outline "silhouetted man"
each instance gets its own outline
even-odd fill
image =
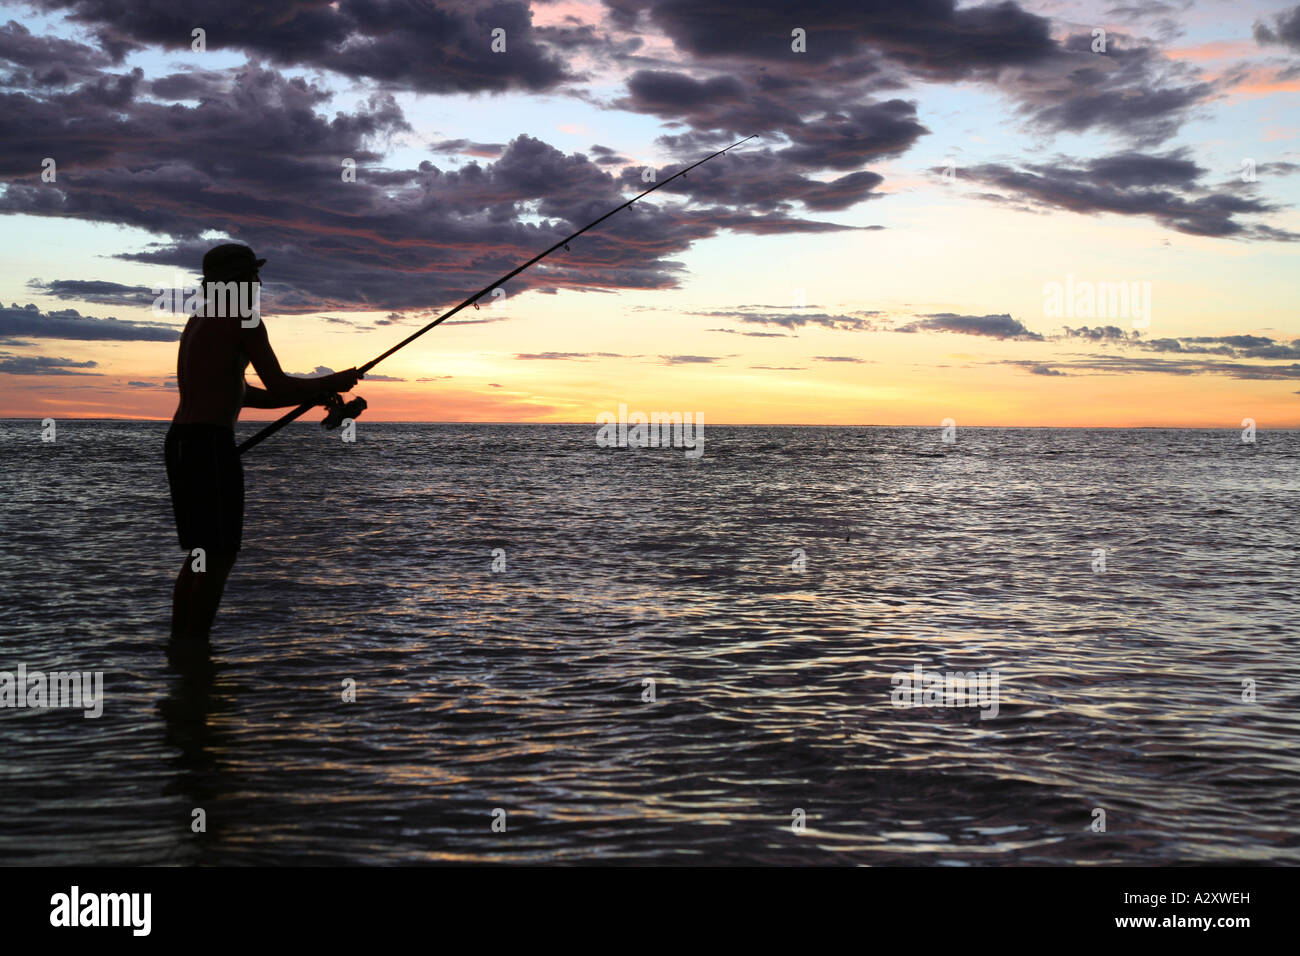
[[[244,501],[243,474],[233,432],[241,407],[278,408],[323,401],[332,393],[349,391],[360,377],[356,369],[313,378],[295,378],[284,374],[272,349],[257,306],[260,295],[260,267],[266,262],[245,245],[225,244],[211,249],[203,258],[203,301],[186,325],[179,344],[177,375],[180,402],[165,441],[165,461],[180,544],[187,554],[173,590],[172,640],[191,639],[206,643],[229,574],[241,546]],[[243,377],[250,360],[265,389],[248,386]],[[201,566],[193,550],[203,549]]]

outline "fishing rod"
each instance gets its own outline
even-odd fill
[[[468,306],[477,304],[478,300],[561,247],[567,247],[570,242],[643,197],[708,161],[731,150],[757,136],[753,134],[704,158],[661,181],[545,250],[469,297],[456,306],[358,369],[359,374],[363,375],[379,363]],[[238,446],[238,453],[242,455],[320,403],[303,403],[260,430]],[[336,394],[326,400],[327,416],[322,425],[327,428],[337,427],[345,417],[354,417],[367,407],[363,398],[357,397],[346,403]]]

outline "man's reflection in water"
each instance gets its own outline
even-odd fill
[[[157,705],[166,723],[166,743],[180,752],[170,763],[174,775],[162,792],[180,797],[185,814],[172,821],[177,828],[178,838],[170,862],[198,865],[204,863],[220,840],[222,815],[214,811],[222,792],[221,771],[212,751],[220,736],[210,726],[217,668],[208,655],[206,646],[192,650],[172,644],[168,651],[168,661],[173,683],[170,694]]]

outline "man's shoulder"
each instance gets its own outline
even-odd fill
[[[202,340],[204,352],[222,352],[228,350],[239,350],[241,346],[241,330],[239,321],[210,315],[196,314],[190,317],[182,333],[182,340]]]

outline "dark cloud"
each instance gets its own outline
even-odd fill
[[[95,361],[79,362],[71,359],[41,356],[16,356],[9,353],[0,353],[0,373],[16,375],[98,375],[102,373],[77,371],[81,369],[98,367]]]
[[[1058,376],[1063,377],[1068,375],[1042,362],[1027,360],[1004,360],[1001,364],[1013,365],[1023,368],[1030,373],[1036,375],[1054,377]]]
[[[786,216],[779,213],[757,214],[732,211],[724,206],[696,210],[693,215],[702,226],[711,225],[719,229],[723,228],[736,232],[766,235],[797,233],[819,233],[837,231],[863,231],[880,230],[881,226],[854,227],[831,222]]]
[[[678,71],[642,71],[629,84],[629,100],[619,105],[686,122],[695,130],[778,131],[792,140],[791,157],[823,137],[833,143],[838,130],[855,123],[854,104],[863,105],[865,94],[902,86],[905,78],[947,82],[974,80],[989,83],[1014,99],[1030,123],[1048,130],[1110,129],[1146,145],[1171,136],[1191,107],[1214,94],[1214,85],[1201,80],[1195,66],[1166,58],[1158,49],[1111,30],[1104,53],[1093,53],[1091,32],[1054,40],[1049,20],[1010,2],[958,7],[955,0],[862,0],[796,5],[779,0],[746,3],[743,28],[737,24],[735,4],[716,0],[605,0],[615,23],[626,29],[659,28],[697,69],[713,68],[716,75],[701,78]],[[851,168],[865,158],[853,135],[847,135],[842,168]],[[791,50],[791,31],[796,25],[808,31],[806,53]],[[873,143],[883,131],[876,116],[859,138]]]
[[[664,135],[659,141],[684,159],[729,144],[739,137],[760,131],[764,142],[783,139],[789,144],[779,149],[752,142],[694,171],[675,185],[696,200],[718,202],[766,211],[785,211],[796,201],[809,210],[821,212],[843,210],[872,197],[884,178],[860,166],[904,153],[928,130],[916,120],[916,105],[897,99],[880,102],[844,103],[857,97],[842,89],[834,93],[822,87],[764,92],[754,82],[727,75],[700,81],[680,71],[639,71],[629,79],[628,94],[617,106],[691,124],[696,133]],[[628,189],[644,185],[642,169],[628,167],[621,173]],[[656,170],[656,179],[663,179],[680,168],[669,165]],[[827,169],[842,174],[828,179],[810,174]]]
[[[101,280],[54,280],[49,282],[33,279],[28,281],[27,287],[35,292],[64,300],[71,300],[102,304],[130,306],[151,306],[156,297],[151,289]]]
[[[1008,2],[957,9],[954,0],[862,0],[792,5],[784,0],[754,0],[745,4],[743,22],[738,22],[737,7],[729,0],[604,0],[618,26],[632,29],[639,14],[667,35],[678,49],[703,59],[726,58],[769,65],[775,75],[807,68],[803,61],[841,64],[859,57],[881,55],[929,78],[964,79],[979,71],[1035,63],[1053,52],[1048,20],[1022,10],[1017,4]],[[807,53],[792,53],[792,28],[807,30]]]
[[[1108,30],[1105,52],[1093,52],[1094,37],[1088,32],[1068,36],[1051,59],[1036,67],[1015,73],[1000,80],[1000,87],[1020,103],[1019,111],[1034,125],[1050,132],[1083,132],[1095,129],[1115,131],[1143,147],[1161,143],[1176,132],[1191,108],[1215,95],[1215,85],[1202,79],[1198,69],[1190,63],[1168,59],[1157,47],[1138,44],[1123,34]]]
[[[262,272],[264,312],[300,312],[422,308],[460,298],[626,200],[618,181],[596,162],[520,135],[490,164],[469,163],[445,172],[427,160],[414,169],[382,169],[373,147],[409,128],[393,98],[377,93],[353,112],[322,113],[330,94],[308,82],[252,66],[196,80],[196,105],[158,103],[140,96],[141,74],[135,73],[57,91],[38,89],[5,94],[0,120],[0,174],[11,178],[0,199],[0,213],[58,216],[130,226],[169,238],[123,258],[193,271],[212,241],[203,237],[214,231],[247,243],[270,261]],[[670,257],[725,229],[758,234],[832,231],[848,227],[773,211],[716,204],[701,209],[662,199],[673,187],[620,213],[558,257],[512,281],[510,294],[531,289],[654,289],[675,287],[684,268]],[[60,163],[57,183],[42,183],[31,157],[54,156]],[[833,203],[841,185],[802,184],[814,204]],[[357,182],[342,181],[343,159],[357,161]],[[523,223],[524,214],[543,218]]]
[[[159,99],[180,101],[184,100],[197,101],[210,94],[211,90],[223,82],[224,74],[220,71],[196,69],[184,72],[167,74],[150,81],[145,85],[149,94]]]
[[[659,356],[665,364],[669,365],[684,364],[710,364],[719,361],[725,357],[719,356],[677,355],[663,355]]]
[[[1132,152],[1126,152],[1097,158],[1088,163],[1088,171],[1093,182],[1119,188],[1168,186],[1182,188],[1193,185],[1206,170],[1187,158],[1184,152],[1177,151],[1163,155],[1151,155]]]
[[[1300,234],[1284,229],[1262,224],[1256,224],[1249,228],[1248,233],[1250,238],[1262,241],[1292,242],[1300,238]]]
[[[1197,343],[1217,343],[1239,348],[1249,348],[1274,344],[1273,340],[1268,337],[1249,335],[1232,335],[1230,336],[1206,337],[1202,336],[1186,338],[1186,341]]]
[[[1173,14],[1181,13],[1191,7],[1195,0],[1177,0],[1177,3],[1165,3],[1161,0],[1140,0],[1139,3],[1115,4],[1105,11],[1107,17],[1122,17],[1128,20],[1156,20],[1157,26],[1166,31],[1173,25],[1176,29],[1169,35],[1179,35]]]
[[[642,70],[635,72],[626,83],[630,99],[621,105],[644,112],[655,113],[666,118],[691,117],[691,110],[708,111],[708,115],[695,115],[693,125],[707,129],[725,128],[735,132],[735,121],[726,127],[720,127],[713,117],[714,112],[729,107],[733,109],[747,98],[747,89],[740,80],[732,76],[718,76],[702,81],[680,72]]]
[[[0,61],[7,61],[14,71],[6,80],[6,85],[51,87],[55,88],[96,78],[102,70],[113,63],[108,54],[81,43],[53,36],[34,36],[27,27],[11,19],[0,28]]]
[[[1172,3],[1161,0],[1141,0],[1141,2],[1113,5],[1106,10],[1106,15],[1113,17],[1126,17],[1137,18],[1161,16],[1181,12],[1187,9],[1193,4],[1194,0],[1182,0]]]
[[[899,98],[880,99],[881,92],[902,85],[897,77],[985,82],[1011,98],[1029,125],[1045,132],[1111,131],[1145,148],[1171,137],[1194,107],[1216,92],[1192,63],[1169,59],[1157,48],[1111,30],[1104,53],[1093,53],[1090,32],[1053,40],[1048,21],[1009,2],[958,9],[951,0],[814,4],[793,9],[782,1],[747,4],[744,28],[736,27],[734,5],[713,0],[606,0],[614,22],[626,29],[662,29],[685,57],[683,66],[633,71],[617,107],[651,114],[688,128],[662,136],[659,142],[683,159],[755,131],[763,135],[763,148],[747,147],[730,161],[706,167],[680,187],[696,199],[785,214],[796,202],[813,213],[843,210],[880,195],[881,175],[861,167],[903,153],[929,131],[917,119],[915,105]],[[1158,192],[1167,182],[1186,186],[1197,167],[1183,155],[1145,156],[1129,153],[1103,159],[1092,172],[1099,189]],[[1178,204],[1167,220],[1211,236],[1238,212],[1272,211],[1268,204],[1229,195],[1172,196]],[[1292,233],[1262,224],[1240,231],[1244,238],[1290,240]],[[788,48],[793,24],[808,30],[808,53],[796,54]],[[987,192],[985,198],[1035,212],[1022,195],[1012,199]],[[627,167],[623,182],[634,186],[641,171]],[[816,171],[841,173],[834,180]]]
[[[806,175],[798,163],[792,163],[770,150],[744,151],[738,150],[707,163],[667,187],[701,202],[711,202],[760,211],[789,211],[791,203],[798,202],[808,209],[821,212],[843,210],[864,200],[874,198],[873,190],[883,182],[883,177],[871,171],[854,172],[825,181]],[[621,180],[626,189],[645,189],[641,169],[628,167],[621,172]],[[655,170],[655,181],[660,181],[674,174],[681,166],[666,166]]]
[[[1300,378],[1300,363],[1282,366],[1257,365],[1211,360],[1176,361],[1132,356],[1105,355],[1070,361],[1052,361],[1052,365],[1073,370],[1098,374],[1123,374],[1156,373],[1186,376],[1208,374],[1223,375],[1237,379],[1258,380],[1286,380]]]
[[[62,12],[94,31],[104,49],[116,58],[147,45],[182,51],[200,61],[201,54],[190,53],[194,27],[206,29],[208,51],[241,50],[276,64],[327,70],[382,86],[436,93],[500,92],[512,89],[549,90],[571,77],[558,56],[540,41],[532,25],[529,4],[515,0],[445,3],[402,0],[225,0],[219,8],[172,0],[33,0],[34,5],[49,12]],[[493,29],[505,29],[506,52],[491,51]]]
[[[31,304],[21,307],[14,303],[7,308],[0,307],[0,336],[21,336],[32,338],[77,340],[156,341],[172,342],[180,338],[180,329],[169,325],[121,320],[114,317],[99,318],[81,315],[77,310],[71,309],[43,312]]]
[[[1294,50],[1300,51],[1300,5],[1275,15],[1270,23],[1266,21],[1257,21],[1254,25],[1253,36],[1260,45],[1282,45]]]
[[[901,332],[939,331],[1022,341],[1042,341],[1044,336],[1032,332],[1008,314],[995,314],[979,316],[948,313],[923,315],[916,321],[908,323],[895,330]]]
[[[1146,351],[1186,354],[1214,354],[1232,357],[1259,359],[1300,359],[1300,340],[1287,344],[1276,341],[1268,337],[1252,335],[1230,335],[1226,336],[1203,336],[1176,338],[1136,339],[1133,344]]]
[[[1300,347],[1294,344],[1288,345],[1274,344],[1240,350],[1237,354],[1243,357],[1250,358],[1273,359],[1300,359]]]
[[[595,143],[591,148],[591,151],[595,157],[595,161],[597,165],[619,165],[627,163],[631,161],[616,151],[604,146]]]
[[[851,356],[839,356],[829,355],[827,356],[813,356],[814,360],[822,362],[837,363],[864,363],[864,360]]]
[[[505,148],[505,144],[493,144],[472,142],[466,139],[451,139],[437,142],[430,145],[430,150],[435,153],[468,155],[483,158],[494,158],[500,156]]]
[[[1076,329],[1068,327],[1064,328],[1066,338],[1072,337],[1088,339],[1094,341],[1123,341],[1129,339],[1130,335],[1125,329],[1114,326],[1088,327],[1084,326]]]
[[[835,96],[824,90],[798,92],[786,88],[765,96],[761,89],[729,74],[700,81],[685,73],[669,71],[637,71],[627,82],[628,96],[615,104],[621,108],[687,122],[699,132],[722,132],[734,137],[758,133],[766,140],[779,133],[790,141],[790,146],[775,153],[776,157],[792,166],[808,169],[853,169],[867,162],[901,154],[929,131],[916,120],[916,105],[899,99],[844,105],[844,95]],[[660,141],[672,147],[696,150],[704,144],[698,139],[667,138]]]
[[[1129,333],[1112,325],[1094,328],[1083,327],[1078,329],[1066,327],[1062,339],[1081,339],[1107,345],[1116,344],[1125,348],[1168,355],[1213,355],[1236,359],[1300,360],[1300,338],[1287,344],[1265,336],[1247,334],[1144,338],[1137,332]],[[1265,373],[1269,366],[1251,366],[1228,363],[1203,362],[1199,365],[1184,363],[1175,368],[1145,365],[1145,359],[1134,359],[1135,368],[1169,372],[1175,374],[1192,374],[1198,372],[1217,372],[1243,378],[1261,378],[1278,377]],[[1230,369],[1244,369],[1243,373],[1234,373]],[[1083,365],[1077,367],[1090,368],[1094,366]],[[1288,377],[1285,372],[1280,377]]]
[[[157,389],[174,389],[178,386],[174,379],[169,379],[161,382],[157,381],[127,381],[126,386],[132,388]]]
[[[1200,236],[1296,241],[1300,234],[1242,223],[1235,217],[1276,211],[1277,206],[1251,197],[1211,191],[1198,184],[1204,169],[1187,160],[1180,152],[1153,157],[1129,152],[1074,163],[1030,164],[1017,168],[999,164],[982,164],[965,170],[964,177],[1003,189],[1019,199],[1041,207],[1060,208],[1086,214],[1108,213],[1149,218],[1172,230]]]
[[[1178,340],[1169,338],[1143,340],[1137,343],[1139,347],[1145,350],[1159,352],[1210,352],[1208,348],[1185,348]],[[1224,354],[1232,354],[1230,349],[1225,348],[1221,350]]]
[[[520,360],[577,361],[587,361],[599,358],[622,358],[629,357],[618,353],[598,352],[545,352],[543,353],[518,353],[514,357]]]
[[[587,49],[603,42],[608,42],[608,38],[598,32],[594,25],[583,23],[571,15],[565,17],[565,24],[557,26],[539,26],[534,28],[538,37],[553,45],[570,52]],[[638,41],[632,48],[640,46]]]
[[[626,82],[626,95],[611,104],[622,109],[650,114],[690,128],[664,135],[658,142],[683,159],[757,132],[763,140],[728,155],[737,161],[693,172],[684,187],[694,198],[742,202],[761,209],[780,209],[795,201],[816,212],[845,209],[871,196],[883,179],[862,166],[902,154],[929,130],[918,121],[915,104],[901,99],[878,99],[878,93],[901,85],[884,77],[872,61],[879,56],[848,32],[853,15],[850,6],[827,20],[825,32],[819,33],[815,22],[828,11],[804,7],[795,19],[818,37],[809,55],[790,53],[791,10],[761,3],[746,7],[746,28],[736,30],[735,9],[709,2],[678,10],[670,4],[654,4],[649,18],[661,28],[673,22],[682,28],[671,36],[690,56],[685,67],[634,70]],[[781,25],[776,34],[753,32],[765,19]],[[830,53],[828,43],[854,54],[848,61]],[[810,174],[826,169],[842,175],[830,181]],[[641,171],[627,168],[623,176],[630,185]],[[708,33],[716,34],[714,40],[693,41]]]
[[[716,310],[714,311],[694,312],[689,314],[718,318],[729,318],[742,323],[781,327],[789,329],[801,328],[811,326],[841,331],[867,331],[877,328],[872,322],[852,315],[817,313],[789,310],[782,312],[772,312],[756,313],[738,310]]]
[[[732,334],[736,334],[748,337],[798,337],[788,333],[770,332],[748,331],[734,329],[716,328],[705,330],[707,331]]]
[[[884,102],[852,106],[827,114],[816,122],[802,124],[799,129],[786,132],[792,141],[791,146],[776,153],[780,158],[796,165],[809,168],[852,169],[866,162],[897,156],[909,149],[919,137],[930,131],[917,122],[915,105],[898,99]]]

